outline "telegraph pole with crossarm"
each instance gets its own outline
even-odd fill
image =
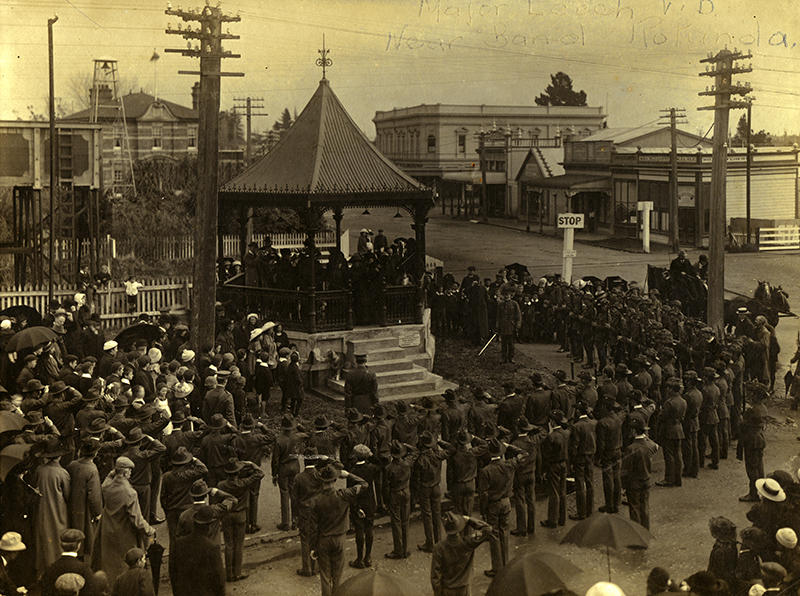
[[[196,348],[213,345],[215,337],[216,266],[217,252],[222,257],[221,242],[222,236],[218,232],[218,160],[219,138],[220,76],[244,76],[243,73],[221,73],[221,58],[237,58],[241,56],[222,49],[222,40],[238,40],[240,36],[222,32],[223,23],[240,22],[240,16],[225,15],[219,7],[205,6],[201,9],[185,10],[172,8],[169,4],[164,14],[177,17],[187,24],[185,28],[179,22],[177,30],[168,25],[166,33],[183,37],[188,43],[187,49],[168,49],[164,51],[200,59],[200,71],[178,70],[179,74],[200,75],[198,150],[198,190],[194,227],[195,256],[191,313],[191,332],[193,342]],[[199,45],[192,46],[193,40],[199,40]]]
[[[732,81],[733,75],[752,71],[751,65],[743,66],[734,63],[752,57],[752,53],[742,54],[735,49],[731,51],[726,48],[720,51],[715,55],[711,54],[699,62],[712,66],[706,66],[706,71],[698,74],[702,76],[714,76],[715,84],[698,95],[715,97],[714,106],[702,106],[698,110],[715,110],[714,124],[709,241],[709,260],[707,322],[714,330],[718,337],[722,336],[724,328],[724,271],[725,245],[727,234],[726,198],[727,144],[729,129],[729,113],[732,108],[747,108],[748,102],[743,100],[730,100],[732,95],[744,96],[752,90],[749,83],[739,84]]]
[[[670,161],[671,165],[670,182],[670,195],[668,207],[669,223],[669,238],[670,250],[676,254],[680,249],[679,230],[679,211],[678,188],[677,153],[677,130],[678,118],[685,118],[685,110],[681,108],[676,108],[672,107],[661,111],[668,117],[670,125],[671,139],[671,144]]]

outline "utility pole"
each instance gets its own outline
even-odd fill
[[[486,133],[482,128],[478,136],[479,136],[479,144],[478,151],[480,160],[481,180],[481,211],[482,221],[487,224],[488,220],[488,201],[486,175],[485,142]]]
[[[713,144],[709,242],[709,263],[707,321],[719,338],[724,332],[724,307],[723,309],[725,244],[727,233],[726,202],[727,143],[729,130],[729,113],[732,108],[747,108],[747,101],[731,100],[732,95],[745,95],[751,91],[750,83],[736,84],[732,82],[733,74],[752,72],[752,67],[736,65],[735,61],[753,57],[750,53],[746,55],[726,48],[720,51],[716,55],[710,54],[700,63],[712,64],[699,76],[713,76],[716,82],[711,88],[698,94],[702,96],[713,96],[715,100],[714,106],[702,106],[698,110],[715,110]]]
[[[747,149],[746,160],[746,244],[750,245],[752,240],[751,235],[751,172],[752,156],[751,133],[752,128],[751,118],[753,97],[748,97],[747,108],[747,122],[746,145]]]
[[[249,97],[243,98],[235,98],[234,101],[237,102],[234,106],[234,111],[237,113],[244,109],[246,120],[246,140],[245,161],[246,165],[250,165],[252,157],[251,132],[251,120],[253,116],[267,116],[268,112],[253,112],[252,109],[264,109],[263,98],[253,98]]]
[[[50,154],[49,173],[50,190],[49,215],[48,294],[49,303],[53,301],[54,295],[54,245],[55,241],[54,206],[58,192],[57,185],[57,170],[55,113],[54,92],[54,57],[53,26],[58,20],[58,16],[48,18],[48,47],[49,69],[49,150]]]
[[[680,250],[679,223],[678,175],[677,166],[677,128],[678,118],[685,118],[685,109],[672,107],[661,111],[663,113],[667,113],[669,118],[671,138],[671,146],[670,161],[671,165],[670,180],[670,198],[668,206],[669,224],[669,240],[671,252],[676,253]]]
[[[187,57],[200,58],[200,71],[178,70],[179,74],[200,75],[200,87],[198,150],[198,191],[195,220],[195,256],[191,313],[191,332],[194,345],[197,349],[205,345],[213,345],[215,337],[216,266],[217,253],[223,254],[216,244],[222,240],[218,230],[218,212],[217,193],[218,189],[220,76],[244,76],[243,73],[221,73],[221,58],[239,58],[241,55],[222,50],[222,39],[240,39],[238,35],[222,32],[223,23],[241,21],[240,17],[223,14],[220,8],[207,5],[200,10],[173,9],[168,5],[165,14],[177,17],[188,24],[184,30],[179,22],[177,30],[168,25],[165,33],[183,36],[188,42],[188,49],[165,49],[166,52],[179,53]],[[200,45],[192,46],[192,40],[199,40]],[[193,29],[194,22],[200,26]]]

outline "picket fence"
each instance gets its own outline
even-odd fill
[[[131,323],[143,312],[155,316],[164,308],[180,315],[185,314],[190,305],[192,282],[190,277],[178,277],[143,280],[144,287],[139,288],[137,309],[134,314],[128,314],[127,299],[124,286],[111,286],[107,289],[96,291],[93,296],[87,296],[87,302],[91,301],[92,311],[100,314],[103,327],[107,328],[125,326]],[[15,305],[26,305],[34,308],[42,314],[48,311],[48,291],[34,288],[30,286],[0,287],[0,311]],[[74,288],[57,285],[54,289],[54,299],[61,301],[76,294]]]
[[[98,242],[98,262],[102,264],[116,258],[138,258],[146,260],[190,260],[194,258],[194,237],[188,234],[179,236],[154,237],[132,240],[119,240],[107,235]],[[273,247],[277,249],[288,248],[298,249],[304,247],[305,233],[281,233],[279,234],[253,234],[253,241],[261,245],[269,235]],[[240,238],[236,235],[223,235],[223,256],[235,259],[240,257]],[[326,230],[316,237],[317,246],[322,249],[336,247],[336,233],[332,230]],[[58,257],[67,260],[72,253],[72,242],[66,239],[56,248]],[[344,253],[349,255],[349,230],[343,230],[341,237],[341,246]],[[80,242],[81,254],[88,258],[91,253],[91,240],[85,239]]]

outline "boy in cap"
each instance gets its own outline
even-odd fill
[[[446,538],[435,546],[433,552],[430,577],[434,596],[468,596],[470,592],[474,554],[476,548],[491,536],[491,526],[482,521],[452,512],[447,512],[443,518],[444,527],[446,534]],[[464,530],[468,525],[478,532],[465,534]]]
[[[125,572],[116,579],[112,589],[111,596],[154,596],[154,591],[152,575],[149,571],[144,569],[146,556],[144,551],[136,546],[127,551],[124,558],[128,568]]]

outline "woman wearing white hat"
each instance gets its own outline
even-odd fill
[[[23,587],[18,587],[8,574],[8,566],[21,552],[26,550],[26,545],[22,542],[21,535],[16,532],[6,532],[0,539],[0,594],[24,594],[28,591]]]

